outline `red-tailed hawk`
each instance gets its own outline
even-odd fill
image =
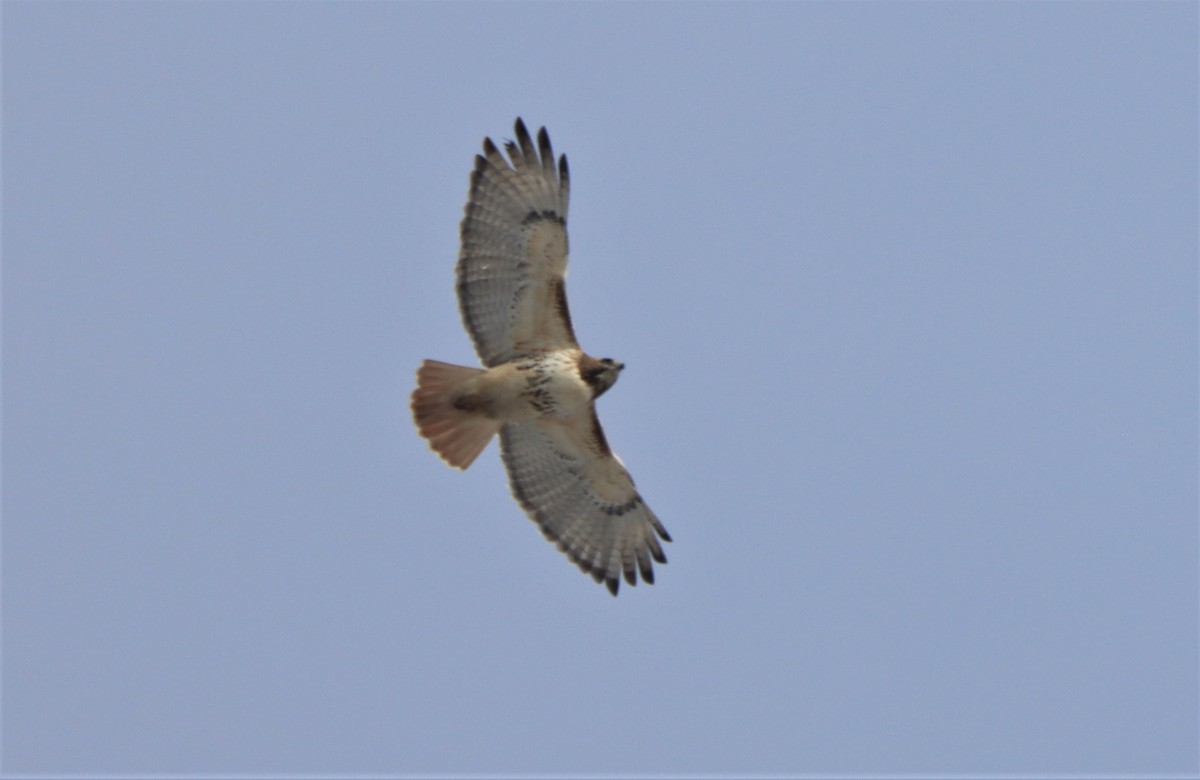
[[[546,129],[539,130],[536,146],[520,118],[515,123],[516,141],[506,141],[507,160],[489,137],[483,140],[483,156],[476,156],[461,232],[461,247],[457,268],[457,289],[461,315],[485,369],[472,368],[425,360],[419,369],[411,406],[418,429],[441,458],[455,468],[466,469],[498,432],[513,494],[546,537],[583,570],[616,595],[622,576],[629,585],[655,581],[651,561],[667,562],[658,540],[671,541],[668,533],[640,496],[627,470],[608,446],[593,402],[615,383],[624,365],[609,359],[596,359],[581,351],[572,329],[565,291],[569,181],[566,156],[555,159]]]

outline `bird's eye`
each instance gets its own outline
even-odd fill
[[[609,366],[613,365],[614,361],[613,360],[608,358],[605,358],[600,361],[603,365]]]

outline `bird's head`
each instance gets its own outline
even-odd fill
[[[620,373],[624,369],[624,364],[609,358],[597,359],[586,356],[580,360],[580,374],[583,379],[593,390],[593,398],[600,396],[615,384]]]

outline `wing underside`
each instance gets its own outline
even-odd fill
[[[636,490],[628,472],[607,447],[593,408],[578,419],[506,423],[501,430],[502,455],[515,497],[548,538],[577,565],[616,595],[622,577],[629,585],[637,585],[638,573],[647,584],[654,581],[651,559],[666,564],[666,558],[658,540],[670,541],[670,536]]]
[[[565,290],[568,244],[566,222],[569,197],[569,176],[565,155],[556,162],[546,129],[539,130],[536,145],[520,118],[515,125],[516,140],[506,142],[507,159],[489,138],[484,140],[484,154],[477,156],[461,231],[461,247],[457,269],[457,289],[463,321],[485,366],[493,366],[540,350],[578,347],[571,325]]]

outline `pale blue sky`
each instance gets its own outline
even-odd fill
[[[1197,3],[590,4],[3,3],[3,769],[7,774],[428,773],[1189,773],[1197,773]],[[675,539],[656,583],[609,596],[547,544],[511,498],[493,446],[465,475],[446,468],[414,433],[406,401],[420,359],[474,360],[453,299],[453,266],[469,171],[483,136],[508,137],[516,115],[543,126],[572,163],[570,304],[583,347],[629,366],[599,407],[611,442]]]

